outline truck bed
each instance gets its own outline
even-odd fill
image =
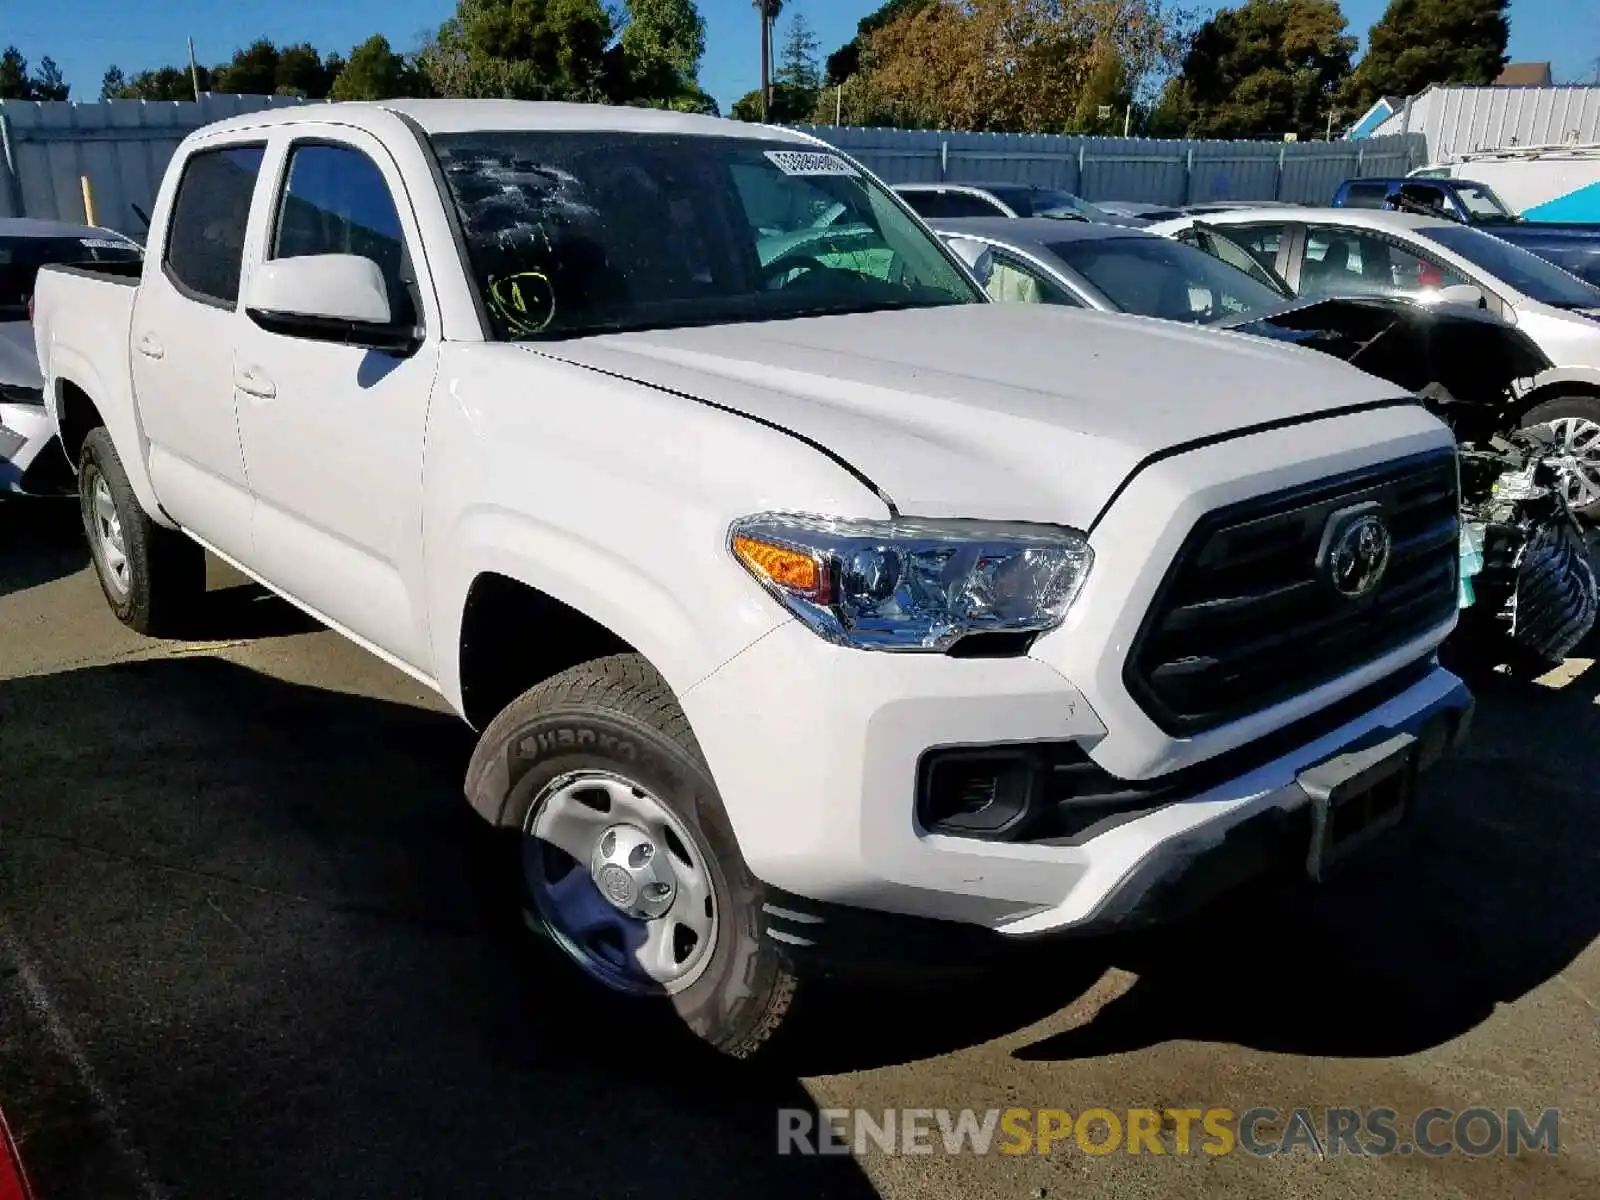
[[[132,261],[81,266],[52,264],[39,270],[34,293],[33,329],[40,372],[46,382],[46,404],[71,459],[75,456],[71,425],[96,415],[93,424],[104,423],[124,453],[124,466],[139,500],[151,514],[160,511],[143,466],[144,441],[135,413],[129,335],[143,263]],[[55,385],[62,378],[81,381],[95,396],[90,413],[74,412],[74,404],[91,404],[87,398]]]

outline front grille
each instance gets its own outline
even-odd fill
[[[1458,474],[1453,450],[1420,455],[1232,505],[1203,516],[1184,543],[1135,639],[1124,669],[1124,685],[1156,724],[1169,734],[1190,735],[1248,715],[1329,682],[1438,627],[1455,613],[1458,596]],[[1369,506],[1383,517],[1393,538],[1388,566],[1376,588],[1357,600],[1334,589],[1319,561],[1331,517],[1355,506]]]

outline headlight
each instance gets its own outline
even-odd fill
[[[737,520],[730,529],[729,549],[763,586],[818,634],[840,644],[869,649],[944,652],[967,635],[978,633],[1042,633],[1061,624],[1092,564],[1092,552],[1082,534],[1062,527],[970,521],[860,520],[768,513]]]

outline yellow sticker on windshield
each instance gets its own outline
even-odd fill
[[[556,303],[553,289],[546,275],[538,271],[527,271],[491,280],[488,290],[489,307],[514,334],[530,335],[542,332],[549,326],[556,312]]]

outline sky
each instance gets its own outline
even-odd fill
[[[113,62],[130,76],[141,70],[186,61],[186,38],[194,37],[198,60],[210,66],[230,59],[234,49],[263,36],[281,44],[308,41],[323,51],[345,52],[377,31],[385,34],[398,49],[411,49],[455,9],[452,0],[271,0],[248,4],[227,0],[0,0],[0,43],[17,45],[32,64],[49,54],[62,69],[76,99],[97,100],[102,74]],[[1600,65],[1600,7],[1594,0],[1512,0],[1510,56],[1513,61],[1550,60],[1559,82],[1593,82]],[[707,47],[700,81],[727,114],[734,100],[759,85],[759,27],[751,0],[697,0],[707,26]],[[856,22],[882,0],[788,0],[779,28],[780,39],[790,13],[802,12],[816,31],[823,56],[853,36]],[[1351,31],[1361,38],[1384,9],[1387,0],[1343,0]]]

